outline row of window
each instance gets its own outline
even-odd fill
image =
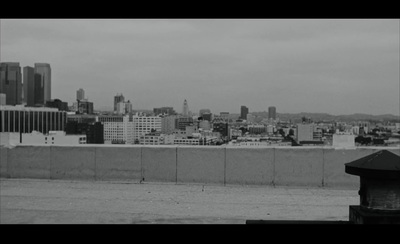
[[[27,111],[5,110],[0,110],[0,132],[15,132],[30,133],[34,130],[39,131],[45,134],[52,130],[63,130],[66,123],[66,113],[58,111]]]

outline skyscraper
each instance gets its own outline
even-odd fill
[[[124,95],[123,97],[122,93],[120,94],[116,94],[118,95],[114,96],[114,112],[117,112],[117,104],[121,102],[125,102]]]
[[[18,62],[4,62],[0,64],[0,93],[6,94],[6,105],[14,105],[22,103],[22,91],[21,74],[21,70],[20,66]]]
[[[276,118],[276,107],[272,106],[268,108],[268,118],[271,119],[275,120]]]
[[[187,100],[185,99],[183,104],[183,108],[182,115],[185,116],[189,116],[189,110]]]
[[[81,87],[78,91],[77,89],[77,95],[76,99],[79,100],[81,100],[85,99],[85,92]]]
[[[34,78],[35,78],[34,72],[34,68],[29,66],[27,66],[23,68],[23,81],[24,97],[24,101],[27,107],[33,107],[35,104],[35,96],[34,98],[35,90],[35,82]]]
[[[45,102],[51,100],[51,68],[49,64],[45,63],[35,63],[34,66],[36,78],[35,76],[35,79],[41,79],[40,80],[44,90],[43,91],[43,104],[47,103]],[[36,80],[35,81],[35,86],[36,84]]]
[[[248,112],[249,114],[249,109],[245,106],[241,106],[241,112],[240,119],[246,120],[247,116]]]

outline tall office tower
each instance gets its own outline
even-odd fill
[[[274,119],[275,121],[276,117],[276,107],[272,106],[268,108],[268,118],[270,119]]]
[[[44,94],[44,80],[42,79],[42,75],[34,73],[34,106],[38,107],[43,106],[45,105]]]
[[[35,104],[35,79],[34,68],[29,66],[27,66],[23,68],[23,79],[24,97],[24,101],[28,107],[33,107]]]
[[[20,66],[18,62],[4,62],[0,64],[0,93],[6,94],[6,105],[14,105],[22,103],[22,91],[21,74],[21,70]]]
[[[183,105],[182,115],[185,116],[189,116],[189,110],[187,101],[185,98]]]
[[[248,112],[249,114],[249,109],[245,106],[241,106],[241,112],[240,119],[246,120],[247,116]]]
[[[124,95],[123,97],[122,93],[120,94],[116,94],[118,95],[114,96],[114,112],[117,112],[117,104],[121,102],[125,102]]]
[[[35,71],[35,75],[39,75],[34,78],[40,79],[39,78],[40,76],[41,84],[43,87],[43,104],[47,103],[45,102],[51,100],[51,68],[49,64],[45,63],[35,63],[34,66]],[[36,79],[35,81],[35,86],[36,84]]]
[[[77,95],[76,99],[79,100],[84,100],[85,98],[85,92],[81,87],[78,91],[77,89]]]

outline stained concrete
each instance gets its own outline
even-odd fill
[[[0,224],[245,224],[246,220],[314,220],[349,221],[349,205],[359,205],[359,197],[356,190],[347,190],[324,188],[302,188],[259,186],[228,186],[189,184],[144,183],[146,184],[97,181],[34,180],[28,179],[0,179]]]
[[[147,146],[142,148],[142,165],[143,177],[145,181],[162,182],[177,182],[177,147]]]
[[[6,178],[10,177],[8,171],[8,148],[0,146],[0,177],[2,177]]]
[[[51,167],[50,171],[51,175],[51,179],[70,179],[77,180],[75,179],[84,180],[95,180],[95,147],[63,146],[51,146]]]
[[[239,147],[237,148],[226,148],[226,184],[263,185],[273,185],[274,163],[274,148],[259,148],[253,147],[251,148]]]
[[[8,149],[7,161],[8,173],[10,177],[15,178],[25,178],[50,179],[50,146],[44,146],[40,147],[32,146],[25,146],[23,147],[15,147],[11,149]]]
[[[279,185],[288,186],[286,185],[299,186],[311,186],[318,187],[322,186],[323,178],[323,156],[321,148],[305,148],[275,148],[275,157],[274,180],[274,184]]]
[[[224,184],[225,178],[225,173],[224,175],[225,167],[225,148],[216,146],[199,147],[183,146],[179,146],[177,149],[177,182],[197,183],[212,184]]]
[[[126,147],[95,147],[95,180],[107,180],[140,181],[142,177],[141,170],[141,148],[137,147],[132,148]]]

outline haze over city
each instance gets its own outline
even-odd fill
[[[214,113],[224,112],[240,113],[240,105],[246,105],[251,112],[267,111],[269,106],[276,106],[279,113],[322,112],[335,115],[359,113],[399,115],[399,66],[400,27],[399,19],[204,19],[2,19],[0,24],[1,30],[1,62],[19,62],[22,67],[42,62],[52,64],[52,97],[71,103],[75,101],[76,90],[83,88],[88,99],[94,103],[95,109],[112,109],[114,96],[121,92],[133,105],[133,109],[150,109],[163,106],[171,106],[181,112],[183,100],[187,99],[190,110],[196,113],[203,108],[209,108]]]

